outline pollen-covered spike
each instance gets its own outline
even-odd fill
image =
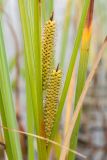
[[[55,34],[56,26],[55,21],[52,20],[53,15],[52,14],[51,20],[47,21],[44,27],[43,37],[42,42],[42,83],[43,89],[44,91],[47,87],[48,79],[49,79],[51,70],[53,65],[54,59],[54,42]]]
[[[50,79],[48,85],[46,97],[45,101],[44,112],[44,119],[45,127],[46,137],[49,138],[52,130],[55,119],[56,114],[57,110],[58,103],[60,90],[61,83],[62,73],[62,72],[59,68],[57,71],[55,70],[52,71],[50,77]]]

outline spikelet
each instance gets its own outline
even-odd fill
[[[54,45],[55,29],[56,28],[55,21],[53,19],[53,14],[49,21],[47,21],[44,27],[43,37],[42,42],[42,83],[43,89],[44,91],[47,87],[47,85],[50,75],[53,65],[54,57],[53,59],[54,55]]]
[[[56,114],[57,108],[59,97],[60,87],[61,83],[62,73],[60,69],[56,69],[58,70],[53,70],[51,73],[51,74],[47,90],[46,99],[44,109],[44,117],[45,129],[46,137],[49,138],[53,127],[53,122],[54,124]]]

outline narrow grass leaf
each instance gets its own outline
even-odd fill
[[[34,132],[34,122],[33,107],[31,94],[30,85],[29,87],[29,82],[28,75],[26,73],[28,72],[25,72],[26,76],[26,103],[27,101],[26,105],[26,109],[27,121],[27,132],[29,132],[33,134]],[[27,0],[27,2],[26,6],[29,18],[29,21],[32,32],[30,33],[33,34],[34,32],[34,0],[30,1],[32,0]],[[28,137],[27,146],[28,144],[27,148],[28,146],[28,160],[34,160],[35,156],[34,142],[34,138],[32,137]],[[32,39],[32,34],[31,37]]]
[[[44,24],[48,19],[47,14],[47,5],[46,0],[41,0],[42,12],[42,18]]]
[[[30,25],[31,26],[32,34],[34,31],[34,0],[27,0],[26,7],[28,13]]]
[[[54,0],[46,0],[46,4],[47,14],[47,21],[49,19],[51,15],[54,10]]]
[[[86,77],[88,63],[89,53],[90,43],[92,31],[92,22],[93,12],[94,4],[94,0],[90,0],[90,4],[87,16],[82,37],[82,41],[80,53],[80,58],[78,70],[77,83],[76,88],[74,109],[74,111],[76,106],[78,102],[78,101],[83,89]],[[71,138],[70,148],[76,148],[78,137],[78,133],[80,122],[81,112],[80,114],[77,121],[75,126],[74,131]],[[68,157],[68,159],[73,159],[71,160],[75,159],[75,155],[73,154],[69,154]]]
[[[26,101],[27,103],[26,102],[27,107],[26,107],[27,123],[27,132],[29,132],[33,134],[34,132],[34,123],[33,108],[32,99],[31,95],[31,91],[29,85],[28,75],[26,75]],[[32,0],[27,0],[27,4],[26,5],[29,18],[29,22],[31,27],[32,33],[33,35],[34,31],[34,0],[30,1]],[[27,140],[28,144],[27,142],[28,148],[28,160],[34,160],[35,156],[34,142],[34,138],[32,137],[28,137],[28,142]],[[26,74],[26,72],[24,73]]]
[[[67,100],[66,104],[67,102],[66,107],[65,120],[64,124],[65,122],[64,127],[64,135],[65,137],[67,130],[68,132],[69,126],[69,124],[71,120],[71,115],[73,112],[73,107],[70,106],[73,104],[73,98],[75,91],[75,78],[76,80],[75,71],[75,67],[73,73],[73,74],[71,79],[69,88],[67,98],[66,102]]]
[[[3,37],[1,22],[1,18],[0,20],[0,101],[1,107],[0,111],[1,113],[2,123],[8,127],[15,127],[13,128],[17,129],[17,125],[15,113],[13,102],[12,95],[11,85],[10,83],[8,67],[6,55],[4,42]],[[22,158],[21,147],[20,145],[19,138],[18,134],[8,133],[4,133],[5,137],[6,144],[6,148],[7,154],[9,159],[16,159],[21,160]]]
[[[37,102],[39,114],[38,112],[39,119],[40,135],[41,136],[45,137],[45,131],[43,111],[43,98],[42,81],[42,49],[41,32],[41,5],[40,7],[39,2],[40,1],[36,0],[34,2],[35,9],[34,10],[34,27],[35,25],[34,30],[34,44],[33,42],[34,50],[34,54],[35,52],[34,59],[34,63],[36,75],[36,82],[37,98]],[[46,145],[43,141],[42,143],[40,152],[40,159],[43,159],[44,156],[44,159],[47,158],[46,149]]]
[[[26,112],[27,116],[27,132],[32,133],[33,135],[34,131],[34,120],[33,111],[32,104],[33,106],[32,101],[31,94],[29,86],[29,84],[27,84],[29,81],[27,79],[28,78],[26,75],[26,95],[27,101],[26,100],[27,104],[26,103],[27,107],[26,111],[27,113]],[[34,138],[33,137],[29,137],[28,135],[28,144],[27,142],[28,146],[27,145],[28,149],[28,160],[34,160],[35,156],[34,143]]]
[[[0,126],[0,128],[2,128],[7,131],[12,132],[19,133],[23,135],[34,137],[34,138],[39,139],[43,141],[45,141],[53,144],[59,147],[64,148],[66,149],[64,150],[67,150],[71,152],[76,154],[77,156],[81,158],[86,159],[86,156],[85,156],[80,153],[76,151],[74,151],[68,148],[67,147],[60,144],[47,138],[42,137],[37,135],[26,132],[20,131],[15,129],[4,127],[6,126]]]

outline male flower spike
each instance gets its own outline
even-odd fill
[[[54,43],[55,33],[56,25],[54,20],[53,19],[53,14],[49,21],[47,21],[44,27],[43,37],[42,44],[42,83],[43,89],[44,91],[47,87],[48,82],[50,75],[53,64],[54,58]]]
[[[45,129],[46,137],[49,138],[52,130],[55,119],[57,109],[59,98],[60,88],[61,84],[62,72],[57,66],[57,69],[56,70],[52,70],[48,86],[47,91],[46,99],[45,102],[44,111],[44,115]]]

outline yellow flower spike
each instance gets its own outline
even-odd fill
[[[44,110],[44,119],[45,127],[46,137],[49,138],[52,130],[55,119],[56,114],[57,110],[58,102],[59,98],[60,88],[61,84],[62,72],[59,68],[58,66],[56,70],[52,70],[50,77],[50,78],[46,92],[46,96]]]
[[[54,51],[54,41],[55,35],[56,25],[54,20],[53,19],[53,14],[49,21],[47,21],[45,25],[43,34],[42,47],[42,83],[43,89],[44,91],[47,87],[48,82],[50,75],[53,64],[54,54],[53,55]]]

